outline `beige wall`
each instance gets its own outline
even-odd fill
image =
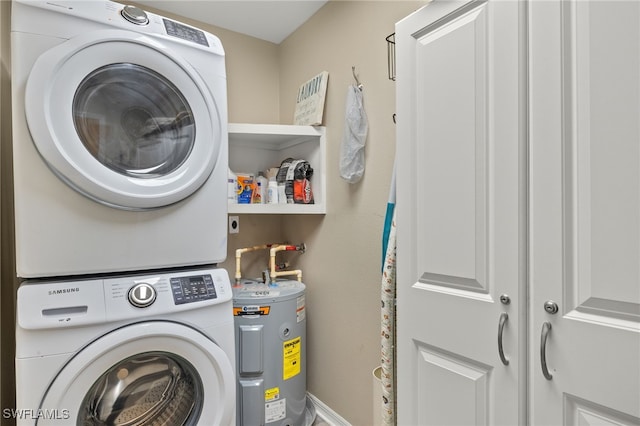
[[[395,109],[395,83],[388,79],[386,36],[394,32],[394,23],[424,4],[416,1],[331,1],[280,45],[280,110],[282,123],[292,123],[296,90],[303,81],[323,70],[330,72],[325,109],[328,148],[327,195],[328,214],[323,218],[297,216],[287,219],[283,226],[284,235],[292,241],[303,240],[309,249],[299,260],[307,284],[308,330],[308,390],[354,425],[372,425],[372,370],[380,363],[380,304],[382,233],[395,151],[395,126],[392,119]],[[364,87],[364,103],[369,122],[369,134],[366,142],[365,173],[360,183],[350,184],[339,177],[340,144],[343,136],[347,86],[354,83],[352,65]]]
[[[302,267],[307,285],[308,329],[308,387],[311,392],[354,425],[372,424],[371,371],[379,362],[379,342],[381,235],[395,148],[395,130],[391,115],[395,112],[395,83],[387,79],[387,51],[385,37],[394,31],[394,23],[422,5],[421,1],[330,1],[280,46],[194,21],[182,20],[205,29],[220,37],[226,50],[230,122],[291,124],[295,95],[300,84],[324,69],[330,74],[325,111],[328,147],[328,214],[321,216],[241,215],[241,234],[230,235],[227,261],[223,264],[233,275],[235,248],[286,239],[292,243],[306,242],[308,252],[291,258],[293,265]],[[353,82],[351,70],[353,64],[364,87],[365,106],[369,119],[369,134],[366,150],[366,171],[361,183],[351,185],[341,180],[338,173],[339,149],[343,131],[346,88]],[[0,48],[1,72],[0,134],[4,151],[10,143],[9,123],[10,115],[8,74],[9,2],[0,0]],[[2,285],[2,408],[11,400],[13,354],[7,356],[6,346],[12,343],[13,318],[12,291],[9,295]],[[247,255],[243,260],[245,275],[256,276],[266,265],[261,257]],[[3,246],[3,281],[13,275],[12,260]],[[6,244],[6,211],[3,211],[2,242]],[[6,186],[7,162],[2,163],[2,184]],[[6,205],[7,191],[3,187],[2,206]]]

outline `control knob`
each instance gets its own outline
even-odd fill
[[[134,24],[139,25],[148,25],[149,21],[148,17],[145,11],[137,7],[131,5],[127,5],[121,10],[121,15],[128,21]]]
[[[145,283],[138,283],[132,287],[129,291],[128,296],[129,302],[134,306],[140,308],[144,308],[149,306],[155,302],[157,294],[155,289],[152,285]]]

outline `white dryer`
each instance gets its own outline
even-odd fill
[[[16,257],[19,278],[62,276],[219,263],[226,257],[226,192],[228,153],[226,77],[224,51],[218,38],[199,29],[137,8],[109,1],[15,0],[12,5],[11,43],[12,57],[13,131]]]
[[[227,272],[222,269],[206,270],[188,270],[166,274],[114,277],[88,281],[26,282],[18,289],[16,343],[16,371],[17,409],[13,412],[19,425],[119,424],[130,425],[235,425],[234,328],[232,306],[232,292]]]

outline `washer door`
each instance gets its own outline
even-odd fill
[[[216,424],[217,425],[233,424],[235,412],[235,377],[233,368],[228,356],[220,347],[200,333],[186,326],[170,322],[154,321],[130,325],[116,330],[96,340],[79,352],[58,374],[44,396],[39,412],[48,413],[56,412],[58,416],[45,416],[36,424],[43,425],[63,424],[92,425],[104,424],[140,426]]]
[[[188,197],[206,181],[216,165],[223,139],[218,109],[207,85],[189,63],[163,45],[148,37],[127,31],[107,30],[91,32],[71,39],[42,54],[34,64],[27,83],[25,99],[26,118],[35,146],[48,166],[64,181],[79,192],[99,202],[119,208],[137,210],[167,206]]]

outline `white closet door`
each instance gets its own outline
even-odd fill
[[[640,3],[636,1],[538,1],[530,3],[531,32],[530,82],[531,174],[530,283],[532,292],[530,342],[531,350],[531,424],[640,425]],[[547,337],[545,353],[549,379],[542,374],[541,335],[544,322],[552,325]],[[548,301],[556,302],[559,309],[556,314],[547,313],[542,306]]]
[[[525,139],[520,129],[524,103],[521,59],[524,10],[519,2],[492,1],[456,2],[435,1],[399,23],[396,28],[397,55],[398,169],[398,310],[398,425],[521,425],[526,415],[524,350],[526,327],[520,313],[526,301],[524,286],[524,163]],[[503,362],[499,355],[499,326],[502,317]],[[501,294],[510,297],[510,304],[501,302]]]

